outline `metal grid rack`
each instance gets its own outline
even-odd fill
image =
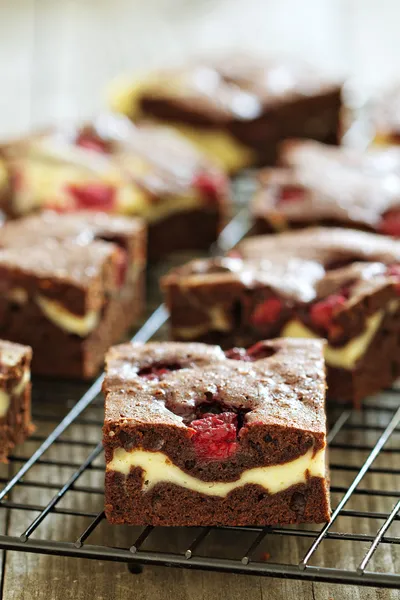
[[[0,535],[0,549],[124,562],[136,573],[144,565],[158,565],[310,580],[394,588],[400,587],[400,470],[398,462],[400,451],[400,389],[389,390],[367,401],[362,412],[338,405],[329,412],[330,427],[329,440],[332,482],[331,490],[334,509],[330,523],[324,526],[276,527],[215,527],[167,529],[156,527],[135,528],[107,525],[102,507],[104,468],[101,443],[102,407],[99,396],[102,376],[83,394],[80,385],[49,384],[36,382],[34,406],[41,408],[33,417],[38,427],[37,433],[11,457],[7,472],[0,471],[0,481],[4,486],[0,493],[0,516],[6,512],[4,533]],[[165,308],[160,305],[134,337],[136,341],[147,341],[161,331],[167,319]],[[239,219],[231,223],[229,233],[234,239],[244,227]],[[62,519],[63,529],[55,526],[56,519]]]

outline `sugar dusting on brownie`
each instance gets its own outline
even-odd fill
[[[0,327],[3,337],[34,347],[33,370],[42,374],[90,378],[103,363],[105,350],[114,342],[119,341],[141,311],[143,289],[142,272],[145,261],[145,227],[142,220],[93,212],[62,214],[50,211],[9,222],[0,230],[0,270],[1,310]]]
[[[112,348],[108,354],[103,388],[106,398],[105,404],[104,441],[106,460],[106,515],[109,521],[116,523],[180,525],[236,525],[289,523],[326,520],[329,516],[325,459],[326,429],[324,410],[325,382],[321,341],[272,340],[258,343],[250,349],[234,348],[225,353],[217,346],[172,343],[126,344]]]
[[[106,361],[107,373],[104,388],[112,397],[112,401],[106,405],[106,423],[118,419],[118,414],[123,421],[168,423],[181,427],[190,427],[190,422],[219,407],[218,413],[243,411],[243,424],[260,421],[274,425],[281,425],[294,418],[300,427],[318,432],[324,428],[324,417],[320,410],[324,395],[323,372],[324,368],[321,355],[322,341],[284,340],[274,340],[264,342],[244,354],[226,354],[217,346],[206,346],[202,344],[152,343],[146,345],[130,344],[114,347],[109,351]],[[155,376],[149,377],[151,365]]]
[[[337,148],[311,141],[290,140],[281,144],[279,159],[281,167],[265,170],[260,177],[260,186],[252,202],[252,211],[260,228],[269,226],[274,229],[304,226],[315,223],[325,223],[363,228],[389,235],[400,236],[400,150],[396,148],[359,152],[350,148]]]
[[[226,348],[235,344],[248,346],[260,339],[267,339],[279,336],[297,338],[325,338],[328,342],[325,348],[325,357],[328,367],[329,396],[360,404],[363,397],[390,385],[400,374],[398,323],[400,311],[400,241],[377,234],[347,229],[317,227],[271,235],[250,237],[242,241],[229,257],[193,261],[168,273],[161,281],[171,316],[171,330],[174,339],[184,341],[195,340],[221,344]]]

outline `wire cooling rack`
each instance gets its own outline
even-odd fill
[[[104,461],[100,439],[103,414],[102,402],[99,396],[102,380],[101,376],[87,391],[79,384],[37,381],[34,386],[34,420],[38,428],[36,434],[15,451],[8,466],[0,467],[0,528],[3,522],[0,548],[26,552],[124,562],[137,574],[143,565],[157,565],[309,580],[395,588],[400,587],[400,434],[400,390],[393,389],[367,400],[363,412],[339,404],[329,409],[329,450],[333,512],[331,522],[324,526],[262,527],[225,527],[179,528],[110,526],[105,519],[103,509]],[[168,314],[163,306],[159,306],[133,338],[138,341],[162,338]],[[239,215],[228,227],[220,241],[220,247],[229,246],[244,231],[243,215]]]

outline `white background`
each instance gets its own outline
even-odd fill
[[[181,60],[192,53],[227,48],[250,48],[265,54],[295,54],[315,63],[333,74],[351,75],[364,94],[400,78],[400,0],[0,0],[0,136],[23,132],[33,126],[48,123],[56,119],[90,116],[104,105],[104,88],[109,80],[122,71],[136,71],[171,61]]]

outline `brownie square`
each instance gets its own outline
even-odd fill
[[[341,104],[341,85],[323,76],[308,65],[293,61],[271,60],[244,55],[232,54],[221,57],[203,58],[181,67],[161,69],[142,78],[120,78],[109,88],[110,102],[113,109],[126,115],[136,122],[149,121],[176,129],[214,160],[229,174],[249,166],[275,164],[277,144],[283,139],[294,137],[315,139],[323,142],[336,144],[338,139]]]
[[[0,339],[0,462],[7,462],[8,456],[17,443],[21,443],[33,432],[34,428],[31,422],[31,397],[30,366],[32,355],[31,347],[24,346],[6,341]]]
[[[225,348],[237,345],[246,347],[261,339],[277,337],[324,338],[328,341],[325,351],[328,377],[328,396],[337,401],[352,402],[358,407],[363,398],[391,385],[400,374],[400,242],[384,236],[355,230],[320,227],[287,233],[249,238],[240,243],[233,256],[217,259],[193,261],[172,271],[163,278],[162,285],[171,317],[171,334],[174,339],[184,341],[194,340],[220,344]]]
[[[144,225],[138,220],[91,212],[60,215],[52,211],[7,223],[0,231],[0,336],[30,346],[34,349],[32,372],[44,375],[88,379],[93,377],[102,366],[105,352],[111,344],[121,340],[141,313],[144,295],[145,246],[146,242]]]
[[[300,228],[312,225],[350,227],[400,237],[400,149],[396,148],[362,151],[344,147],[333,147],[310,141],[292,140],[283,143],[280,147],[279,157],[280,167],[263,170],[259,178],[259,186],[251,203],[251,210],[255,224],[254,233],[260,234]]]
[[[224,525],[270,525],[328,521],[330,512],[325,454],[326,444],[326,426],[324,409],[325,375],[321,340],[272,340],[261,342],[248,350],[235,348],[225,353],[219,346],[191,343],[173,343],[125,344],[110,349],[106,361],[106,374],[103,386],[105,401],[104,443],[106,462],[105,511],[109,522],[138,525],[189,526]]]
[[[60,212],[91,210],[141,217],[147,222],[149,230],[149,255],[151,259],[158,259],[171,252],[183,250],[205,250],[216,240],[229,212],[229,182],[222,171],[187,141],[172,131],[163,131],[149,125],[136,127],[122,116],[102,115],[91,123],[83,126],[60,127],[7,144],[0,148],[0,196],[0,202],[7,215],[19,216],[43,209],[54,209]]]

